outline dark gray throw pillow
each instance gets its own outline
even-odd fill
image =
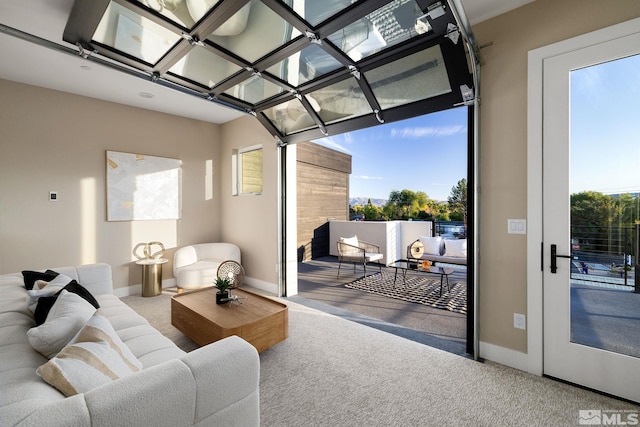
[[[47,270],[44,272],[26,270],[22,271],[25,287],[28,290],[32,290],[37,280],[43,280],[48,282],[52,280],[60,274],[52,270]]]

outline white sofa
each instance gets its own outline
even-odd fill
[[[434,263],[441,263],[461,265],[467,265],[467,239],[444,239],[439,236],[434,237],[428,236],[420,236],[418,240],[424,245],[424,252],[420,259],[424,260],[428,260]]]
[[[204,243],[186,246],[178,249],[174,254],[173,271],[177,287],[181,289],[189,289],[215,285],[214,281],[217,276],[217,270],[221,263],[227,260],[235,261],[241,264],[241,252],[237,245],[229,243]]]
[[[119,337],[142,365],[142,369],[130,375],[112,381],[86,392],[67,397],[36,374],[36,369],[47,362],[47,358],[33,349],[26,332],[34,326],[34,317],[27,305],[27,293],[21,273],[0,275],[0,426],[186,426],[259,426],[259,357],[255,348],[240,338],[234,336],[186,353],[152,327],[147,321],[113,295],[111,268],[106,263],[53,269],[57,272],[68,276],[90,291],[100,305],[100,311],[108,320]]]

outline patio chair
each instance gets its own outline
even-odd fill
[[[379,261],[383,259],[383,254],[380,253],[379,246],[373,244],[358,240],[357,236],[346,238],[341,237],[337,242],[337,246],[339,262],[338,279],[340,275],[341,262],[345,261],[354,263],[354,273],[356,270],[356,264],[362,263],[364,270],[364,277],[366,280],[366,271],[367,263],[376,262],[381,270],[382,265]]]

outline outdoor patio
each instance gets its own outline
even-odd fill
[[[299,303],[418,342],[453,353],[466,356],[466,314],[460,313],[350,288],[346,286],[362,277],[362,266],[357,266],[354,274],[352,263],[343,264],[338,278],[338,259],[332,255],[298,264],[298,295],[290,298]],[[598,277],[582,275],[574,273],[572,283],[572,342],[605,349],[640,358],[640,317],[637,310],[640,294],[634,294],[631,286],[620,286],[621,279]],[[458,284],[466,288],[466,271],[457,265],[457,269],[449,278],[451,285]],[[377,265],[369,265],[367,271],[370,281],[374,281],[379,272]],[[382,275],[394,275],[394,268],[382,266]],[[408,277],[416,274],[410,272]]]
[[[357,266],[354,274],[353,263],[343,264],[338,278],[338,259],[332,255],[298,264],[298,295],[290,298],[296,302],[327,312],[431,346],[460,355],[466,355],[466,314],[431,307],[427,305],[411,302],[354,289],[346,288],[346,284],[353,282],[362,277],[362,266]],[[457,265],[457,269],[449,278],[451,287],[466,288],[466,272],[463,267]],[[379,275],[378,265],[367,265],[367,275]],[[386,275],[395,273],[395,268],[382,266],[382,272]],[[407,283],[414,273],[409,272]],[[430,278],[439,281],[438,275]]]

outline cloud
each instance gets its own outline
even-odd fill
[[[377,176],[358,175],[355,175],[351,177],[353,178],[367,180],[383,180],[384,178],[385,177]]]
[[[313,141],[313,142],[326,147],[341,151],[348,154],[352,154],[351,151],[338,142],[335,137],[327,137],[316,140]]]
[[[348,144],[352,144],[355,141],[351,132],[349,132],[342,134],[344,141],[344,142]]]
[[[451,136],[467,132],[466,131],[466,126],[460,125],[451,125],[453,126],[431,127],[417,127],[397,128],[391,129],[391,137],[412,138],[439,137]]]
[[[604,82],[604,78],[601,67],[592,66],[573,71],[571,74],[571,82],[573,91],[575,92],[584,94],[590,97],[594,94],[600,94],[601,92],[600,88],[603,87]]]

